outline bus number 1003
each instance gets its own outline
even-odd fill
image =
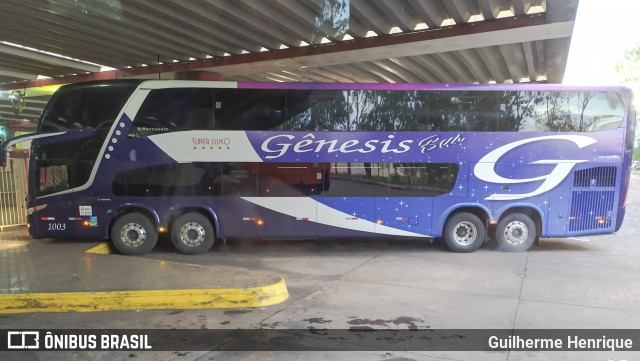
[[[49,223],[48,226],[48,230],[51,231],[62,231],[66,229],[66,223]]]

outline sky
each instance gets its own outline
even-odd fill
[[[620,83],[620,76],[616,74],[614,68],[616,59],[621,58],[625,50],[631,48],[640,41],[640,21],[637,16],[640,12],[640,0],[580,0],[570,47],[563,83],[568,84],[595,85],[611,85]],[[632,87],[637,89],[638,85]]]

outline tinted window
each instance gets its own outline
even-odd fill
[[[110,128],[117,116],[128,99],[141,81],[122,81],[96,82],[63,86],[54,94],[45,108],[39,126],[39,131],[55,131],[88,128]]]
[[[175,131],[198,130],[261,130],[274,129],[284,122],[286,111],[286,99],[284,91],[274,90],[185,88],[151,90],[134,119],[134,121],[128,137],[132,138]]]
[[[424,164],[416,163],[394,163],[392,172],[390,178],[390,195],[394,196],[415,195],[429,195],[433,196],[451,192],[455,184],[457,178],[459,167],[458,163],[428,163]]]
[[[63,142],[41,145],[39,140],[34,141],[32,149],[33,153],[30,165],[32,177],[40,182],[29,182],[35,188],[30,190],[30,194],[37,196],[55,193],[84,185],[88,180],[100,149],[107,133],[107,129],[100,129],[90,137]]]
[[[321,90],[312,92],[304,97],[298,95],[297,104],[308,106],[290,117],[277,129],[286,130],[356,131],[512,131],[597,131],[620,127],[625,111],[625,102],[620,94],[608,92],[502,91],[384,91],[362,90],[334,91]],[[298,93],[291,91],[288,95]]]
[[[140,168],[122,172],[117,175],[112,188],[114,194],[120,196],[241,196],[281,197],[312,196],[342,197],[365,196],[369,197],[382,196],[434,196],[450,192],[456,180],[459,164],[422,163],[240,163],[184,163]]]
[[[117,175],[112,187],[113,195],[124,196],[191,196],[220,195],[255,196],[257,191],[256,163],[178,163],[166,165],[143,167],[122,172]]]
[[[112,189],[114,194],[120,196],[192,196],[209,194],[214,195],[220,190],[212,188],[214,178],[219,172],[220,165],[207,163],[202,164],[192,163],[179,163],[173,164],[147,167],[130,170],[117,174]]]
[[[136,115],[129,133],[129,137],[138,137],[175,131],[190,130],[207,130],[214,129],[214,117],[213,108],[214,104],[213,89],[203,88],[172,88],[168,89],[151,90],[147,97]]]
[[[259,196],[306,196],[319,194],[330,189],[330,178],[329,173],[330,167],[330,163],[258,163],[258,168]]]
[[[215,98],[216,104],[215,115],[216,121],[214,129],[227,130],[267,130],[276,128],[285,121],[287,100],[285,90],[239,89],[217,89],[215,93]]]
[[[459,166],[456,162],[451,164],[431,163],[331,163],[331,190],[322,193],[326,196],[434,196],[450,192],[455,183]]]
[[[550,132],[597,131],[618,128],[622,123],[625,113],[626,104],[621,94],[600,92],[509,92],[504,94],[500,105],[503,116],[503,123],[507,131],[541,131]]]
[[[142,136],[180,130],[266,130],[303,131],[497,131],[565,131],[597,131],[619,127],[624,116],[625,102],[618,93],[592,92],[509,91],[389,91],[367,90],[310,90],[244,89],[183,89],[152,90],[136,116],[130,137]]]

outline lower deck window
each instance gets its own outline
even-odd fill
[[[239,163],[189,163],[152,166],[133,169],[122,172],[117,175],[112,186],[113,194],[119,196],[198,196],[291,197],[302,196],[353,197],[406,196],[436,196],[450,192],[456,181],[459,168],[458,163],[387,163],[345,162],[323,163]]]

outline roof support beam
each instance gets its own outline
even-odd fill
[[[483,62],[478,62],[476,59],[476,53],[474,49],[461,50],[463,51],[458,52],[460,61],[471,73],[474,79],[480,82],[485,82],[489,80],[485,77],[488,73],[488,69],[485,67]]]
[[[409,5],[418,13],[419,17],[425,21],[430,28],[436,28],[441,26],[441,22],[440,20],[447,16],[446,12],[446,8],[437,2],[427,1],[412,0]]]
[[[396,82],[406,82],[404,83],[419,82],[417,80],[407,73],[404,69],[400,69],[399,65],[392,63],[388,65],[388,60],[383,60],[379,61],[375,61],[371,63],[381,69],[379,70],[387,75],[392,77],[395,79],[397,78]]]
[[[294,69],[304,66],[309,68],[387,59],[389,54],[394,54],[397,58],[455,51],[480,47],[494,46],[546,39],[570,38],[573,27],[573,22],[546,24],[544,14],[514,18],[510,18],[459,25],[449,28],[381,36],[302,48],[293,48],[280,52],[268,52],[256,54],[247,54],[243,57],[236,56],[214,61],[210,69],[220,73],[226,77],[241,75],[247,71],[260,72],[271,71],[274,67],[280,69]],[[244,64],[251,62],[251,68],[247,69]]]
[[[369,74],[363,71],[352,66],[346,65],[341,65],[337,66],[334,66],[330,68],[334,72],[350,79],[354,82],[370,82]]]
[[[384,69],[395,74],[403,79],[404,82],[411,83],[420,83],[420,78],[415,76],[413,73],[398,63],[393,61],[395,59],[386,59],[384,60],[376,61],[373,63]]]
[[[419,79],[424,79],[421,81],[429,81],[433,82],[434,76],[432,73],[425,69],[410,58],[391,58],[390,61],[394,62],[405,69],[409,72],[415,77]]]
[[[436,80],[433,82],[441,83],[445,83],[449,79],[456,79],[456,75],[452,73],[448,65],[444,60],[440,58],[440,54],[433,54],[430,56],[414,57],[413,60],[432,74]],[[464,80],[457,80],[458,83]]]
[[[355,17],[359,21],[365,25],[369,30],[372,30],[379,35],[388,34],[390,28],[383,28],[381,22],[375,21],[377,19],[382,18],[381,14],[377,12],[373,2],[366,0],[352,0],[351,15]]]
[[[531,81],[535,81],[538,74],[534,60],[534,55],[533,46],[535,46],[535,42],[528,42],[522,44],[525,58],[527,66],[527,70]]]
[[[375,3],[383,12],[393,25],[400,27],[404,32],[408,32],[413,31],[417,23],[413,20],[414,17],[409,7],[399,6],[398,2],[387,0],[375,2]]]
[[[434,54],[431,56],[440,64],[442,68],[446,68],[449,73],[455,76],[451,79],[457,79],[458,82],[470,82],[472,78],[473,80],[475,75],[470,72],[471,71],[470,67],[465,64],[458,58],[454,52],[444,52],[446,53]]]
[[[258,73],[276,72],[282,70],[298,70],[302,66],[310,68],[386,59],[391,52],[396,57],[401,57],[423,55],[483,47],[542,40],[570,38],[573,28],[573,21],[546,24],[546,17],[544,13],[533,15],[478,22],[471,24],[462,24],[452,27],[381,36],[319,45],[236,55],[176,63],[171,63],[116,71],[66,77],[28,82],[27,87],[31,87],[91,80],[149,76],[147,75],[188,70],[208,70],[218,72],[223,77],[248,76],[247,72]],[[0,90],[25,87],[23,83],[18,85],[12,84],[0,86]]]
[[[0,69],[0,77],[6,77],[19,79],[23,79],[36,80],[37,78],[37,74],[30,74],[26,73],[7,70]]]
[[[54,56],[39,52],[2,44],[0,44],[0,53],[2,53],[42,62],[50,64],[54,64],[60,66],[72,68],[87,72],[99,72],[100,67],[76,61]]]
[[[466,23],[469,15],[465,12],[468,10],[463,8],[467,5],[465,3],[452,1],[444,1],[443,4],[446,8],[450,17],[457,23],[455,24],[461,24]]]

